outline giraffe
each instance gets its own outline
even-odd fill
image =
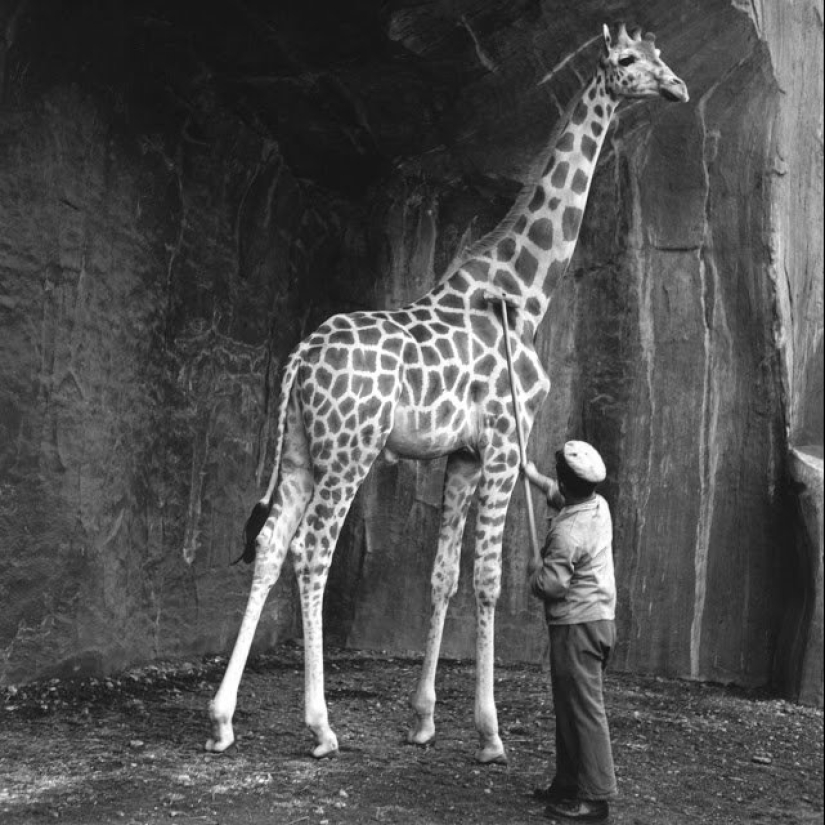
[[[551,383],[534,349],[534,335],[573,253],[596,162],[610,122],[621,99],[661,96],[673,101],[688,101],[686,85],[662,62],[651,35],[629,34],[622,24],[615,40],[603,26],[603,48],[592,79],[572,101],[558,123],[548,162],[499,227],[448,270],[431,291],[402,309],[335,314],[299,344],[287,360],[282,380],[274,468],[264,497],[256,504],[246,526],[244,560],[255,563],[247,607],[223,680],[209,708],[213,732],[206,749],[221,753],[234,742],[232,723],[239,685],[263,605],[280,572],[287,550],[291,551],[300,595],[305,657],[305,723],[316,738],[312,754],[317,758],[336,754],[339,742],[329,723],[323,680],[322,600],[332,554],[351,501],[380,453],[389,461],[447,456],[438,546],[431,579],[431,614],[421,675],[410,699],[414,722],[407,741],[424,745],[434,738],[435,677],[447,607],[457,588],[461,542],[471,498],[478,495],[473,582],[477,612],[476,673],[474,719],[480,742],[475,757],[481,763],[507,761],[498,726],[493,687],[494,612],[501,584],[501,547],[507,507],[521,468],[499,311],[508,311],[513,365],[520,402],[518,412],[526,439]],[[490,294],[507,297],[506,303],[490,302]]]

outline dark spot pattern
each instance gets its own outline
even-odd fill
[[[353,375],[351,381],[352,392],[353,392],[355,396],[363,398],[364,397],[372,394],[373,390],[373,380],[372,375],[367,375],[358,373]]]
[[[489,271],[489,263],[480,260],[474,259],[463,265],[463,269],[471,275],[481,279],[486,278]],[[440,302],[443,307],[444,302]]]
[[[569,260],[568,258],[563,258],[552,261],[548,269],[543,286],[543,290],[544,294],[549,296],[558,284],[566,271]]]
[[[463,326],[466,317],[461,313],[455,312],[439,312],[438,315],[450,330],[455,330],[455,328]]]
[[[573,150],[575,143],[575,139],[573,133],[568,131],[563,134],[557,143],[555,148],[559,151],[568,152]]]
[[[469,336],[466,332],[457,332],[453,338],[453,344],[455,349],[456,355],[461,362],[467,363],[469,355],[469,345],[470,341]]]
[[[483,375],[491,373],[495,368],[497,363],[495,357],[491,354],[488,353],[475,362],[474,371],[477,375]]]
[[[496,255],[499,261],[509,261],[513,256],[515,254],[516,246],[515,240],[511,237],[507,237],[498,243],[496,250]]]
[[[527,387],[531,387],[535,384],[539,377],[534,361],[527,356],[523,351],[515,360],[513,365],[515,373],[522,379],[522,386]]]
[[[594,136],[598,137],[603,132],[603,127],[601,123],[594,121],[591,125],[591,130]]]
[[[537,220],[532,224],[528,233],[528,237],[535,245],[544,250],[550,249],[553,244],[553,226],[552,221],[542,218]]]
[[[569,164],[566,162],[561,162],[554,170],[550,181],[553,186],[558,189],[564,187],[569,169]]]
[[[526,286],[530,286],[535,278],[538,262],[534,255],[523,247],[515,263],[515,269],[517,273],[521,278]]]
[[[427,342],[431,340],[433,336],[432,332],[427,325],[420,323],[411,327],[409,330],[410,335],[417,341],[421,343]]]
[[[460,270],[455,277],[454,275],[450,280],[450,284],[453,289],[462,294],[466,292],[470,285],[469,281]]]
[[[582,217],[582,210],[576,207],[568,206],[563,213],[562,222],[563,238],[567,241],[572,241],[576,239]]]
[[[406,376],[407,382],[412,391],[414,399],[419,399],[423,390],[424,378],[422,370],[418,367],[409,367],[406,372]]]
[[[446,294],[440,302],[440,306],[443,308],[464,309],[465,305],[464,299],[458,295]],[[485,277],[489,267],[485,267]]]
[[[581,150],[583,155],[587,160],[592,161],[597,151],[598,146],[597,142],[587,135],[583,135],[581,142]]]
[[[449,422],[454,409],[452,403],[444,401],[436,408],[435,415],[435,426],[439,429],[445,428]]]
[[[481,316],[473,320],[473,324],[476,334],[483,344],[492,347],[497,340],[498,332],[491,319],[486,316]]]
[[[352,365],[355,370],[370,372],[375,372],[377,364],[377,356],[375,350],[366,350],[358,349],[353,353]]]
[[[527,223],[527,218],[525,215],[521,215],[517,220],[513,227],[513,231],[520,235],[526,227]]]
[[[588,106],[582,99],[577,105],[573,113],[571,120],[572,123],[577,125],[582,123],[587,118],[588,112]]]
[[[314,378],[316,386],[323,388],[327,388],[331,385],[333,374],[327,369],[323,367],[320,367],[314,371]]]
[[[431,346],[422,347],[423,362],[425,366],[432,367],[440,363],[441,359],[437,350]]]
[[[470,385],[470,394],[471,398],[474,403],[479,403],[485,399],[489,392],[489,387],[487,381],[482,381],[474,380]]]
[[[435,343],[436,348],[444,360],[448,360],[453,357],[453,348],[449,340],[440,337]]]
[[[426,393],[424,397],[423,404],[429,407],[434,405],[440,396],[444,395],[444,386],[441,380],[441,377],[438,372],[431,371],[428,376]]]
[[[504,270],[498,270],[493,281],[494,285],[502,290],[507,295],[520,295],[522,291],[521,285],[514,277],[511,272]]]
[[[394,373],[390,374],[381,373],[378,377],[377,383],[378,391],[382,397],[389,397],[392,395],[395,385],[395,381],[396,377]]]
[[[376,328],[367,328],[360,332],[358,338],[360,344],[369,347],[374,347],[378,345],[381,339],[381,331]]]
[[[577,194],[581,194],[585,192],[588,186],[589,178],[587,174],[582,169],[577,169],[571,182],[571,190]]]
[[[546,196],[543,186],[538,185],[528,205],[528,209],[532,212],[535,212],[545,204]]]
[[[443,371],[444,382],[447,387],[454,387],[460,371],[456,365],[451,364],[446,366]]]
[[[558,197],[554,197],[549,200],[548,204],[548,208],[552,211],[557,209],[561,201]]]

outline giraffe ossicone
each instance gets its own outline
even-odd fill
[[[550,386],[534,346],[535,333],[573,253],[592,178],[609,123],[621,98],[659,97],[687,102],[686,85],[663,63],[651,37],[630,36],[622,25],[614,41],[607,27],[593,77],[573,100],[556,128],[557,139],[538,179],[497,230],[475,245],[421,298],[398,310],[334,315],[295,348],[285,365],[278,413],[275,462],[268,490],[247,521],[245,559],[256,564],[247,606],[223,680],[209,708],[213,734],[206,749],[220,753],[234,742],[232,722],[240,682],[264,602],[277,579],[287,551],[291,552],[299,585],[305,650],[305,722],[315,736],[314,757],[334,755],[339,745],[329,723],[323,683],[322,600],[332,554],[352,499],[379,454],[421,459],[447,456],[439,537],[432,578],[432,610],[421,675],[410,700],[415,717],[408,741],[424,745],[435,736],[435,677],[447,607],[458,586],[461,540],[471,499],[478,495],[473,583],[477,607],[475,721],[480,743],[475,757],[482,763],[505,761],[493,693],[494,612],[501,585],[501,547],[507,507],[519,473],[519,453],[499,307],[489,296],[515,306],[510,345],[525,440]]]

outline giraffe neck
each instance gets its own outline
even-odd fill
[[[559,136],[530,198],[509,219],[510,227],[495,244],[475,260],[486,266],[488,283],[508,294],[522,297],[524,333],[532,337],[549,306],[552,293],[567,267],[575,249],[595,167],[618,100],[608,91],[604,70],[600,67],[593,78],[571,103],[557,132]],[[476,268],[465,264],[465,270]]]

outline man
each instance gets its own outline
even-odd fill
[[[529,480],[545,492],[550,507],[561,508],[553,520],[539,562],[531,562],[528,569],[531,592],[544,601],[549,632],[551,677],[556,723],[556,773],[549,787],[536,791],[536,796],[547,802],[546,816],[566,822],[606,822],[609,815],[608,800],[617,794],[610,738],[603,698],[602,674],[615,641],[615,608],[616,594],[612,550],[612,521],[607,503],[594,489],[606,476],[604,463],[595,448],[583,441],[569,441],[556,454],[557,483],[540,473],[531,461],[523,469]]]

